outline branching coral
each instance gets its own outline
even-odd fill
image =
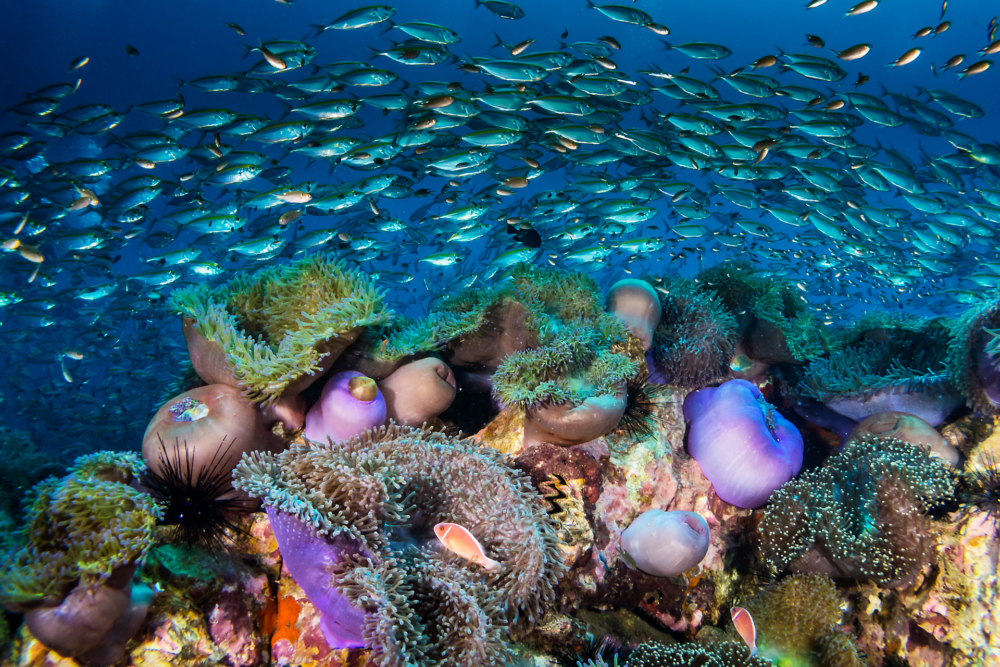
[[[952,378],[972,409],[987,415],[992,415],[1000,412],[1000,292],[993,292],[979,305],[969,309],[952,323],[951,340],[948,350],[947,361]]]
[[[493,450],[427,430],[389,426],[334,445],[314,443],[296,444],[282,454],[253,453],[234,472],[234,485],[262,499],[269,513],[287,513],[306,525],[320,538],[356,545],[352,550],[341,545],[328,583],[365,613],[363,636],[380,666],[502,664],[506,649],[501,639],[508,622],[526,626],[537,622],[565,568],[559,552],[559,541],[547,518],[545,502],[535,493],[528,479],[507,465],[502,456]],[[502,568],[484,574],[480,567],[440,548],[431,528],[441,522],[460,524],[472,532]]]
[[[896,410],[917,414],[933,425],[941,422],[961,401],[951,380],[945,363],[948,335],[946,322],[940,319],[922,320],[908,316],[895,317],[886,314],[867,316],[858,323],[839,333],[838,340],[841,347],[825,357],[814,360],[805,371],[801,387],[802,393],[825,403],[835,411],[853,419],[862,419],[877,412]]]
[[[710,291],[700,289],[694,281],[678,277],[649,277],[645,279],[658,289],[662,315],[654,336],[653,359],[669,383],[691,388],[701,388],[725,374],[735,349],[737,326],[736,320],[723,306],[719,298]]]
[[[759,526],[764,557],[778,572],[787,569],[874,581],[886,587],[906,584],[925,564],[934,560],[936,541],[932,520],[924,514],[952,497],[953,489],[948,467],[915,446],[897,440],[869,438],[853,441],[841,452],[828,459],[825,464],[784,485],[773,494]]]
[[[863,664],[852,644],[850,637],[841,629],[842,600],[833,582],[823,575],[794,575],[770,585],[742,604],[754,621],[757,633],[757,642],[761,655],[781,664],[800,664],[821,667],[859,667]],[[737,640],[738,636],[731,627],[728,632]]]
[[[761,271],[747,264],[736,262],[727,262],[702,271],[697,278],[699,287],[716,295],[728,312],[736,316],[739,330],[751,357],[771,362],[806,362],[821,354],[829,345],[817,320],[809,309],[805,300],[794,288],[790,282],[772,273]]]
[[[239,276],[217,288],[201,285],[174,291],[169,302],[170,307],[194,322],[186,322],[186,335],[194,366],[206,382],[238,385],[247,397],[256,402],[273,402],[282,395],[301,391],[319,374],[328,370],[338,355],[355,340],[363,327],[384,325],[390,321],[391,315],[383,306],[383,295],[366,276],[357,271],[349,271],[340,263],[318,256],[289,266],[266,269],[253,276]]]
[[[749,648],[744,643],[730,642],[721,642],[712,644],[679,644],[669,645],[649,643],[641,645],[633,652],[626,663],[627,667],[772,667],[770,661],[757,656],[751,656]],[[587,662],[582,667],[616,667],[619,663],[616,655],[614,661],[609,664],[602,657]]]
[[[160,513],[153,499],[128,485],[143,468],[142,460],[135,454],[99,453],[78,458],[68,476],[61,479],[50,478],[39,483],[31,491],[26,505],[25,522],[16,551],[5,554],[0,572],[0,603],[19,605],[62,596],[79,581],[84,587],[95,588],[111,576],[115,569],[138,562],[152,545],[154,527]]]

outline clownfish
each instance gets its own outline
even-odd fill
[[[466,559],[481,565],[487,570],[492,570],[499,567],[500,563],[487,557],[482,546],[474,536],[463,526],[453,523],[439,523],[434,526],[435,534],[444,547],[456,554]]]
[[[751,650],[751,657],[757,654],[758,650],[756,644],[756,631],[754,622],[748,611],[744,608],[740,607],[733,607],[731,610],[731,617],[737,632]]]

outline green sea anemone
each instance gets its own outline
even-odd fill
[[[268,268],[249,276],[239,275],[220,287],[200,285],[177,290],[170,296],[169,307],[185,317],[185,332],[192,363],[200,376],[209,384],[226,384],[240,387],[246,397],[255,402],[273,402],[282,396],[298,393],[330,368],[335,360],[358,336],[364,327],[384,325],[391,320],[391,314],[383,305],[384,296],[365,275],[358,271],[348,271],[343,264],[324,257],[313,257],[287,266]]]
[[[923,566],[936,558],[936,540],[932,520],[926,513],[950,500],[954,491],[949,467],[919,448],[899,440],[868,437],[851,441],[843,451],[829,458],[822,467],[809,471],[779,488],[771,497],[759,526],[764,557],[776,571],[808,572],[872,581],[884,586],[900,586],[910,581]]]
[[[970,308],[953,322],[951,329],[951,340],[947,354],[947,362],[952,378],[972,409],[986,415],[993,415],[1000,412],[1000,290],[986,296],[979,305]]]
[[[762,271],[744,263],[726,262],[700,272],[696,279],[700,287],[716,295],[726,310],[736,318],[743,344],[750,357],[771,363],[792,362],[805,363],[823,353],[829,345],[820,325],[803,297],[789,281],[773,273]]]
[[[804,369],[800,389],[803,394],[823,402],[839,413],[856,420],[884,411],[901,411],[917,415],[932,425],[940,424],[962,401],[953,383],[945,362],[948,349],[948,322],[942,318],[926,319],[880,313],[867,315],[856,323],[836,333],[837,348],[826,356],[814,360]]]
[[[654,336],[653,361],[668,383],[690,388],[703,388],[714,380],[725,376],[737,342],[737,319],[725,309],[719,297],[709,290],[703,289],[694,281],[686,278],[649,276],[645,279],[656,288],[659,296],[662,314]]]
[[[93,588],[105,581],[116,568],[131,565],[142,559],[153,543],[153,532],[160,513],[153,499],[130,486],[144,467],[137,454],[104,452],[77,458],[68,476],[61,479],[49,478],[35,485],[26,502],[25,521],[15,548],[3,555],[0,571],[0,603],[18,605],[40,601],[44,598],[62,598],[78,581],[83,587]]]

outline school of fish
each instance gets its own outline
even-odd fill
[[[334,253],[379,279],[400,312],[421,313],[442,292],[489,283],[518,262],[535,262],[593,273],[603,284],[630,274],[688,272],[734,257],[765,264],[794,282],[831,323],[851,304],[899,308],[918,303],[933,310],[973,302],[1000,283],[1000,146],[959,131],[963,120],[985,117],[986,110],[949,90],[970,77],[996,86],[990,57],[1000,52],[994,17],[976,54],[933,54],[942,88],[895,93],[860,72],[850,81],[847,62],[891,71],[931,58],[931,40],[951,27],[944,15],[912,36],[918,46],[874,65],[871,43],[828,51],[822,35],[796,35],[751,62],[732,63],[732,49],[671,34],[668,16],[654,16],[636,6],[568,2],[600,17],[607,34],[591,41],[572,41],[567,31],[488,45],[438,24],[397,20],[397,9],[386,4],[354,8],[300,40],[257,38],[233,21],[219,28],[254,61],[245,70],[179,81],[177,89],[127,108],[72,102],[91,60],[84,55],[70,62],[68,78],[26,94],[0,120],[0,348],[6,368],[0,399],[9,423],[49,434],[69,449],[85,440],[107,449],[132,446],[186,354],[178,323],[162,305],[168,292],[181,284],[225,280],[237,272],[318,252]],[[663,50],[643,55],[649,66],[626,72],[616,63],[634,31],[655,32]],[[472,0],[476,11],[509,20],[510,34],[530,9],[500,0]],[[371,52],[348,54],[335,49],[328,35],[347,30],[367,30]],[[894,136],[915,135],[938,140],[917,156],[887,146]],[[835,21],[878,10],[879,0],[863,0]],[[281,103],[280,118],[260,113],[260,95]],[[827,0],[812,0],[803,11],[818,11]],[[68,141],[86,149],[67,156]]]

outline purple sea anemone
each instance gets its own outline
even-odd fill
[[[731,380],[716,388],[707,388],[689,394],[684,405],[684,417],[689,423],[688,448],[721,499],[738,507],[755,508],[764,505],[771,494],[800,471],[803,457],[803,440],[797,429],[768,404],[755,386],[744,380]]]
[[[324,386],[320,400],[306,414],[304,437],[317,441],[341,441],[349,439],[369,429],[381,426],[385,421],[387,412],[385,399],[373,380],[355,371],[344,371],[331,376]]]

